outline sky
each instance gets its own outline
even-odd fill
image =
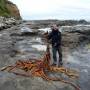
[[[90,0],[9,0],[11,1],[17,5],[20,11],[20,13],[23,19],[26,20],[34,20],[49,19],[54,19],[65,20],[72,19],[76,20],[83,19],[90,20]]]

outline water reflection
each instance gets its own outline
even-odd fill
[[[39,44],[37,43],[42,44],[42,41],[40,37],[32,37],[29,39],[25,39],[21,41],[18,41],[15,45],[19,47],[19,46],[22,47],[27,47],[33,44],[34,43],[35,43]]]
[[[67,58],[67,62],[73,63],[76,64],[80,64],[80,61],[76,60],[75,59],[72,55],[68,55]]]
[[[18,57],[16,58],[22,59],[26,59],[33,58],[37,59],[41,58],[46,50],[46,46],[42,40],[41,37],[35,36],[33,37],[25,38],[25,39],[21,41],[17,41],[15,45],[17,52],[18,52],[16,56]]]
[[[77,51],[72,52],[72,54],[68,54],[67,56],[67,60],[66,61],[70,63],[74,66],[75,65],[79,67],[83,67],[90,68],[90,64],[89,60],[90,56],[90,53],[87,53],[86,51],[83,53],[84,50],[81,51],[83,52],[79,51],[81,52]],[[89,49],[89,51],[90,51],[90,50]],[[85,52],[86,52],[86,53],[85,54]]]
[[[39,51],[46,51],[46,45],[41,45],[35,44],[37,45],[33,45],[30,47],[35,48]]]

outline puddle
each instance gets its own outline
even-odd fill
[[[41,58],[46,50],[46,45],[42,44],[44,43],[41,38],[36,36],[35,38],[35,36],[33,37],[25,38],[25,39],[21,41],[17,41],[15,45],[15,47],[17,51],[18,52],[16,56],[18,57],[16,58],[23,59],[35,58],[36,59]]]
[[[90,62],[89,61],[90,55],[88,56],[89,55],[84,55],[82,58],[82,54],[80,57],[79,55],[81,54],[78,55],[71,55],[71,54],[67,56],[67,60],[65,60],[73,65],[74,63],[74,65],[78,65],[78,67],[82,66],[80,67],[85,67],[90,68]],[[76,53],[78,54],[78,52]]]
[[[30,37],[30,39],[23,40],[16,43],[16,44],[20,46],[21,45],[28,45],[34,43],[42,43],[42,41],[40,37]]]
[[[42,43],[42,41],[40,37],[35,37],[37,38],[32,38],[32,42]],[[30,40],[30,42],[31,42],[31,41]]]
[[[73,56],[69,55],[67,57],[67,61],[71,63],[78,64],[80,64],[80,61],[76,60],[75,59]]]
[[[27,53],[35,51],[36,49],[29,47],[25,46],[27,47],[24,46],[24,47],[19,46],[20,51],[23,52],[29,52]]]
[[[0,34],[0,38],[2,35],[3,34]]]
[[[39,51],[46,51],[46,45],[41,45],[35,44],[37,45],[33,45],[30,47],[37,49]]]
[[[22,33],[27,32],[33,32],[33,30],[27,27],[23,27],[21,28],[21,32],[24,32]]]

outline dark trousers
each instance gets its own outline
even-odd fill
[[[58,66],[61,62],[62,64],[62,50],[60,46],[58,47],[54,47],[52,46],[53,59],[55,61],[52,63],[56,64],[57,60],[57,52],[59,56],[59,59],[58,57],[59,61]]]

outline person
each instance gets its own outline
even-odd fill
[[[63,64],[62,61],[62,55],[61,42],[61,33],[58,28],[57,25],[51,25],[51,30],[52,30],[48,35],[48,40],[51,42],[52,46],[53,60],[53,64],[51,65],[57,65],[57,61],[58,62],[58,66],[61,66]],[[58,61],[57,59],[57,52],[59,56],[58,60],[59,59]]]

